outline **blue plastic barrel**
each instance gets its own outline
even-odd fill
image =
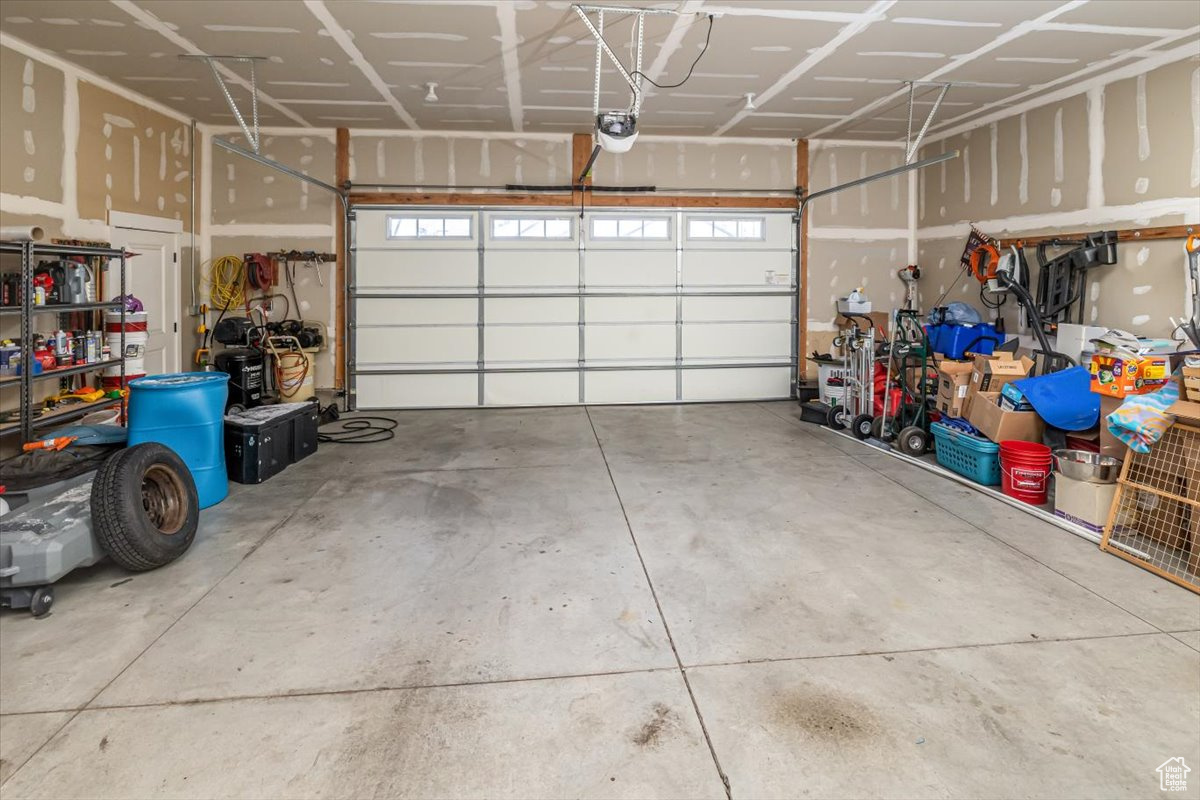
[[[191,471],[197,490],[200,508],[206,508],[223,500],[229,494],[223,443],[223,416],[228,390],[229,375],[224,373],[194,372],[141,377],[130,382],[128,446],[149,442],[161,443],[174,450]]]

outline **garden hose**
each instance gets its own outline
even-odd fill
[[[246,296],[245,291],[246,272],[244,262],[236,256],[229,255],[213,260],[210,270],[210,297],[214,306],[224,309],[228,309],[235,305],[244,305]]]

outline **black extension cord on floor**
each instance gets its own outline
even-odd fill
[[[350,419],[342,420],[335,404],[332,403],[319,411],[318,426],[318,442],[357,444],[379,443],[393,439],[398,422],[389,418],[376,416],[356,416]],[[340,424],[340,428],[329,430],[321,430],[329,426]]]

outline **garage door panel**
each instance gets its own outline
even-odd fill
[[[422,290],[429,291],[476,291],[479,279],[478,253],[457,251],[405,253],[394,251],[361,251],[356,254],[355,268],[356,292],[361,293]]]
[[[792,282],[790,277],[792,256],[791,252],[751,251],[733,253],[708,251],[685,253],[682,266],[682,283],[685,288],[736,288],[759,289],[789,287]]]
[[[792,346],[794,230],[789,214],[763,211],[624,209],[589,213],[584,221],[562,209],[356,209],[355,240],[354,378],[358,408],[640,402],[675,402],[681,384],[683,400],[786,398],[790,391],[791,368],[733,368],[740,363],[790,360]],[[374,375],[371,370],[470,370],[461,374]],[[676,296],[677,279],[686,291],[747,293],[732,297]],[[709,219],[708,236],[689,237],[689,220]],[[586,365],[581,399],[579,368],[581,334]],[[451,294],[462,298],[409,298],[384,295]],[[574,296],[582,283],[587,293],[610,292],[624,296]],[[504,372],[475,372],[481,357],[486,367]],[[778,297],[750,294],[765,290],[782,292]],[[481,278],[486,296],[478,296]]]
[[[664,287],[673,289],[676,282],[676,254],[673,249],[668,251],[586,251],[584,265],[584,283],[590,287],[625,288]]]
[[[484,338],[484,356],[486,366],[508,366],[535,363],[539,364],[573,362],[578,362],[578,325],[548,326],[520,326],[485,327]]]
[[[795,241],[795,227],[790,213],[739,213],[710,211],[685,214],[681,244],[684,251],[709,249],[745,251],[759,249],[792,249]],[[704,221],[716,221],[719,232],[736,234],[733,238],[701,235],[697,228],[705,228]],[[758,235],[737,239],[736,233],[745,233],[746,229],[737,225],[739,221],[758,224]],[[701,224],[693,226],[693,221]]]
[[[676,348],[676,332],[674,324],[642,325],[616,325],[598,324],[587,328],[585,342],[586,359],[590,362],[641,362],[650,360],[668,362],[674,360]]]
[[[682,303],[682,318],[685,324],[692,322],[735,321],[790,322],[792,315],[792,296],[758,297],[684,297]]]
[[[373,375],[361,372],[356,379],[356,407],[363,410],[401,408],[474,406],[478,404],[478,385],[476,376],[464,374],[442,375]]]
[[[536,291],[547,291],[567,289],[574,290],[578,288],[578,251],[535,250],[522,252],[518,251],[490,252],[485,255],[484,270],[484,285],[488,288],[528,289]]]
[[[357,304],[356,324],[360,327],[381,326],[391,327],[410,324],[446,324],[475,325],[478,317],[478,300],[474,298],[465,300],[449,299],[407,299],[385,298],[360,298]]]
[[[403,209],[360,209],[355,210],[354,243],[358,248],[385,248],[399,250],[445,250],[464,249],[477,250],[479,238],[479,213],[473,210]],[[409,221],[405,225],[390,226],[388,220],[399,218]]]
[[[490,298],[485,301],[484,309],[486,325],[521,323],[568,323],[574,325],[578,324],[579,306],[577,298]]]
[[[614,322],[667,322],[674,323],[676,315],[676,297],[671,296],[662,298],[586,298],[585,303],[585,319],[587,323]]]
[[[790,323],[725,323],[709,324],[695,323],[683,325],[683,359],[688,360],[733,359],[747,360],[791,359],[790,337]]]
[[[484,402],[489,405],[530,405],[553,404],[575,404],[579,402],[579,373],[575,371],[542,373],[494,373],[486,375],[484,381]]]
[[[361,368],[369,369],[373,366],[446,365],[476,365],[478,349],[477,331],[474,326],[466,327],[439,326],[435,327],[396,327],[360,328],[356,343],[356,361]]]
[[[661,370],[604,371],[588,373],[585,378],[585,397],[587,403],[633,403],[670,402],[676,400],[676,374],[673,368]]]
[[[781,399],[790,396],[790,366],[775,368],[684,369],[682,380],[684,401],[749,400],[774,398]]]

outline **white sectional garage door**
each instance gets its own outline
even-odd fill
[[[658,209],[589,212],[582,218],[572,209],[355,208],[351,268],[350,388],[353,407],[363,409],[426,407],[675,402],[787,398],[795,378],[795,229],[790,211],[735,212]]]

